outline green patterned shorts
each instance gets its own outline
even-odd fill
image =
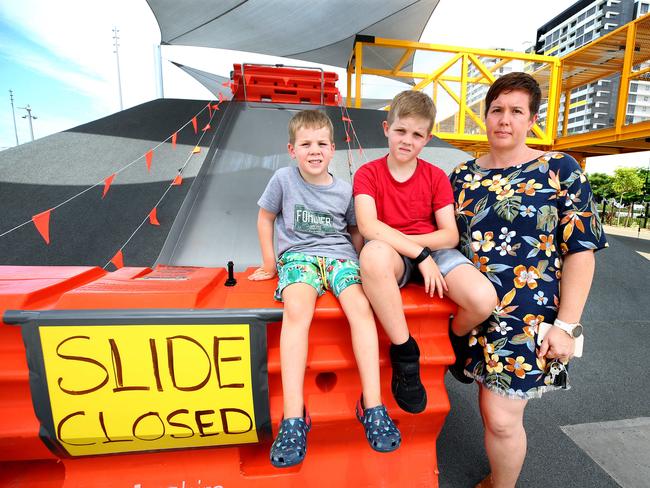
[[[295,283],[307,283],[316,289],[318,296],[322,296],[326,290],[331,290],[337,298],[348,286],[355,284],[361,284],[360,271],[358,262],[351,260],[313,256],[297,252],[285,252],[280,258],[277,264],[278,278],[278,285],[274,297],[277,301],[282,301],[282,292],[285,287]]]

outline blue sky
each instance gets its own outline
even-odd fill
[[[123,85],[129,83],[124,92],[125,108],[156,97],[153,70],[153,45],[159,41],[159,30],[145,1],[114,0],[110,5],[79,0],[66,0],[62,2],[50,2],[43,0],[21,0],[0,2],[0,123],[0,148],[15,145],[15,138],[8,90],[13,89],[16,107],[31,106],[38,119],[34,121],[34,133],[37,138],[93,120],[119,110],[115,56],[113,52],[112,27],[125,25],[125,32],[121,32],[121,61]],[[16,109],[16,114],[19,142],[29,141],[28,121],[21,118],[27,112]]]
[[[4,19],[0,18],[0,63],[3,67],[0,71],[0,85],[6,90],[3,94],[5,100],[9,89],[14,90],[15,107],[23,107],[29,103],[34,109],[34,115],[44,119],[46,113],[62,117],[70,117],[70,114],[85,114],[90,117],[100,117],[107,107],[97,107],[90,93],[79,92],[71,83],[42,71],[37,70],[17,58],[14,53],[34,53],[39,52],[46,57],[60,70],[67,73],[84,72],[84,67],[67,60],[59,58],[56,54],[37,44],[19,30],[8,24]],[[19,118],[27,112],[16,108],[17,125],[23,129],[27,128],[27,121]],[[20,140],[26,141],[25,131],[21,129]],[[88,113],[89,107],[95,108],[94,113]],[[6,140],[3,133],[2,144],[7,145]],[[93,74],[89,72],[88,77],[93,78]],[[94,78],[99,84],[100,78]],[[45,111],[41,117],[40,110]]]
[[[80,0],[1,0],[0,5],[0,150],[15,145],[14,129],[8,90],[13,89],[16,107],[30,105],[38,119],[34,121],[35,138],[40,138],[110,114],[119,110],[115,54],[113,50],[112,27],[120,29],[120,56],[124,109],[158,97],[154,64],[154,46],[160,42],[160,33],[154,17],[145,0],[114,0],[107,2]],[[552,18],[571,4],[565,0],[492,0],[441,0],[421,38],[425,42],[475,47],[508,47],[519,51],[534,40],[537,27]],[[178,46],[162,46],[162,60],[165,97],[207,99],[212,97],[207,90],[169,62],[173,60],[192,67],[227,76],[234,62],[255,62],[268,63],[283,62],[280,58],[228,51]],[[381,92],[389,90],[390,83],[377,79],[366,82],[369,89],[363,96],[393,96]],[[29,141],[28,122],[22,118],[26,111],[16,109],[16,121],[20,143]],[[339,89],[345,94],[345,72],[339,71]]]

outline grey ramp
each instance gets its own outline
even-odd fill
[[[208,102],[199,100],[158,99],[61,132],[0,152],[0,235],[26,221],[27,224],[0,238],[0,265],[61,266],[104,266],[146,217],[191,154],[191,159],[183,171],[183,184],[172,189],[158,206],[159,226],[143,225],[123,250],[125,266],[151,266],[156,259],[194,178],[203,164],[213,132],[195,134],[191,124],[180,130],[194,115],[202,128],[209,120],[209,112],[205,108]],[[52,211],[50,221],[50,245],[45,243],[30,220],[33,215],[58,205],[101,181],[159,144],[176,131],[178,135],[176,148],[168,142],[156,148],[150,172],[142,158],[116,176],[108,194],[102,199],[103,183]],[[217,111],[211,121],[214,126],[222,113]],[[198,144],[203,148],[199,154],[192,154],[192,150]]]
[[[305,105],[253,104],[232,101],[223,103],[223,115],[213,143],[170,231],[156,264],[187,266],[223,267],[229,261],[234,261],[236,271],[260,264],[261,258],[256,228],[258,208],[257,201],[274,171],[282,167],[294,164],[287,152],[287,127],[289,119],[298,110],[317,107]],[[362,163],[387,154],[386,139],[381,128],[386,112],[362,109],[349,109],[345,111],[339,107],[319,107],[327,112],[334,124],[335,155],[329,169],[338,178],[351,182],[353,173]],[[449,172],[456,164],[469,158],[467,154],[434,137],[422,152],[422,157]],[[344,114],[352,120],[353,130],[348,130],[351,139],[349,148],[342,118]]]

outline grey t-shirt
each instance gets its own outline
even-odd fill
[[[356,225],[352,196],[352,189],[349,183],[336,179],[329,185],[323,186],[310,184],[303,179],[297,167],[284,167],[275,172],[258,202],[259,206],[277,215],[275,226],[277,235],[278,255],[288,251],[333,258],[358,260],[357,254],[351,242],[351,238],[347,230],[347,225]]]

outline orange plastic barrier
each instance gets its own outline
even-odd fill
[[[232,88],[234,99],[242,100],[281,103],[338,105],[340,96],[336,84],[338,77],[337,73],[317,70],[301,69],[276,66],[244,65],[242,70],[242,65],[235,63],[232,75]]]
[[[0,327],[0,450],[0,486],[32,486],[73,487],[114,486],[117,478],[122,486],[145,488],[157,486],[213,487],[283,486],[439,486],[435,442],[450,408],[443,379],[446,368],[455,359],[447,336],[448,318],[455,308],[449,300],[428,299],[418,285],[409,285],[403,292],[405,310],[412,335],[418,340],[422,353],[422,378],[429,400],[426,410],[418,415],[407,414],[397,407],[390,392],[390,368],[387,337],[380,332],[380,361],[383,399],[402,433],[402,446],[393,453],[383,454],[372,451],[353,412],[361,389],[350,340],[349,327],[336,300],[329,293],[319,299],[310,333],[310,345],[305,382],[305,400],[313,421],[306,460],[297,467],[281,470],[272,467],[268,459],[271,437],[262,437],[259,442],[233,446],[118,454],[106,456],[58,457],[39,438],[40,423],[33,410],[25,348],[21,335],[21,326],[2,323]],[[149,310],[178,309],[188,313],[233,312],[240,310],[280,310],[282,305],[272,300],[275,281],[251,282],[245,278],[252,270],[235,274],[237,285],[226,287],[227,272],[222,268],[123,268],[111,274],[97,268],[0,267],[0,314],[11,309],[57,311],[81,317],[124,310],[147,315]],[[268,381],[268,405],[274,435],[282,415],[282,396],[279,353],[280,322],[275,321],[266,326]],[[208,431],[215,417],[207,416],[203,421]],[[123,368],[128,369],[128,356],[122,354]],[[163,411],[156,405],[143,405],[145,409]],[[201,362],[186,367],[199,369]],[[108,417],[105,434],[111,427]],[[90,325],[88,335],[97,329]],[[130,380],[125,372],[124,384]]]

